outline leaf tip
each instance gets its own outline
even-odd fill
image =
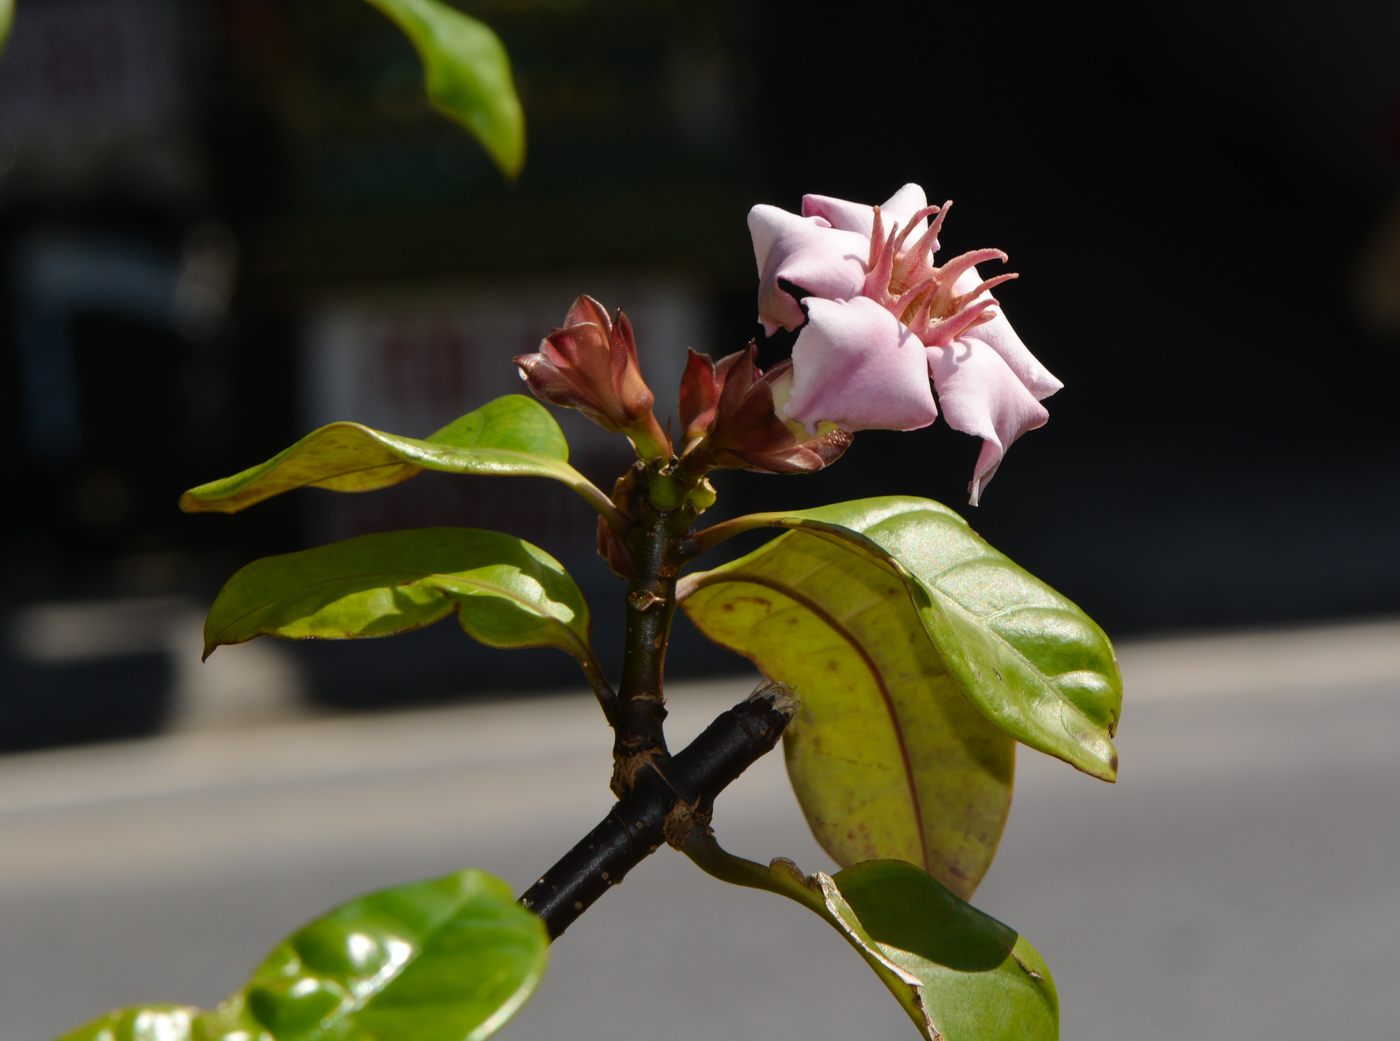
[[[518,116],[519,121],[515,139],[503,148],[488,148],[507,185],[512,188],[517,187],[525,166],[527,151],[523,111]]]
[[[1110,784],[1115,784],[1118,778],[1119,759],[1115,748],[1109,744],[1107,757],[1097,757],[1092,768],[1087,766],[1075,764],[1077,768],[1095,778]]]

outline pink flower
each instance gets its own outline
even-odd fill
[[[821,422],[835,423],[847,430],[876,429],[912,430],[931,424],[938,414],[934,388],[950,426],[984,440],[968,490],[974,506],[1013,440],[1045,422],[1049,414],[1039,402],[1063,386],[1030,354],[989,292],[1014,274],[982,280],[975,265],[1007,258],[1000,250],[984,249],[962,254],[940,267],[933,264],[938,234],[950,205],[929,207],[923,189],[910,183],[876,207],[820,196],[804,196],[802,217],[765,205],[755,206],[748,216],[760,275],[759,318],[770,334],[779,327],[801,330],[793,349],[792,386],[783,411],[813,434]]]

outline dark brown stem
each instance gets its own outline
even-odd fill
[[[795,712],[796,704],[781,685],[765,684],[744,701],[720,715],[701,735],[675,756],[641,772],[631,790],[615,805],[606,818],[521,896],[520,902],[544,920],[551,939],[557,938],[581,914],[637,864],[667,842],[680,847],[694,827],[707,825],[715,797],[750,765],[773,748]]]
[[[544,920],[553,939],[634,866],[668,840],[679,845],[696,824],[706,824],[714,796],[760,756],[773,748],[792,714],[794,704],[781,687],[769,685],[721,716],[676,758],[670,757],[665,738],[664,662],[675,608],[678,572],[689,556],[688,533],[696,514],[692,498],[696,485],[676,476],[677,460],[640,465],[617,485],[632,519],[625,541],[632,572],[626,600],[626,627],[622,677],[616,694],[594,685],[615,735],[612,790],[619,800],[610,814],[520,899]]]
[[[666,510],[658,509],[648,497],[627,542],[634,565],[626,599],[626,626],[623,668],[615,706],[609,718],[615,733],[612,790],[620,799],[630,791],[643,768],[668,756],[665,738],[664,664],[672,619],[676,608],[676,581],[684,559],[681,547],[694,515],[686,506]]]

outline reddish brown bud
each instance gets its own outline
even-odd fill
[[[680,384],[678,416],[682,429],[681,441],[683,454],[693,447],[693,443],[705,433],[714,416],[715,408],[718,402],[719,390],[715,377],[715,365],[711,357],[688,348],[687,364]]]
[[[776,413],[772,386],[790,373],[791,361],[784,361],[763,372],[756,367],[756,345],[752,342],[743,350],[713,363],[708,357],[691,353],[682,384],[680,414],[684,429],[684,446],[694,464],[746,469],[771,473],[814,472],[836,460],[852,442],[852,434],[839,429],[812,438],[798,436]]]
[[[745,352],[736,352],[715,363],[709,356],[689,349],[686,368],[681,381],[678,416],[682,429],[682,452],[688,451],[707,431],[714,418],[719,399],[729,369]]]
[[[567,313],[564,325],[542,341],[538,352],[514,358],[523,378],[537,397],[553,404],[578,409],[606,429],[628,435],[642,458],[664,458],[670,455],[670,443],[652,412],[654,396],[641,377],[633,332],[625,315],[619,310],[613,322],[600,302],[581,295]]]

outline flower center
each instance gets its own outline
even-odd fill
[[[896,221],[887,234],[879,205],[875,207],[867,276],[861,294],[880,303],[929,346],[946,346],[968,329],[988,321],[994,315],[988,310],[999,303],[988,293],[993,287],[1018,276],[1012,272],[979,282],[971,291],[959,293],[953,288],[961,276],[981,262],[996,259],[1005,262],[1008,256],[998,249],[982,249],[959,255],[940,268],[932,262],[938,247],[937,237],[952,201],[941,207],[928,207],[915,213],[902,230]],[[907,242],[913,229],[930,216],[936,217],[912,245]]]

